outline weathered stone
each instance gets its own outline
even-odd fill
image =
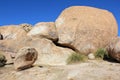
[[[28,39],[27,36],[27,32],[21,28],[20,27],[19,25],[11,25],[7,26],[2,26],[0,27],[0,31],[3,36],[3,40],[0,40],[0,50],[4,51],[5,52],[9,52],[14,54],[15,53],[21,48],[23,47],[22,44],[25,44],[26,39]]]
[[[0,67],[2,67],[6,64],[6,60],[7,61],[5,56],[3,56],[5,55],[0,52]]]
[[[108,55],[112,58],[118,61],[119,63],[120,61],[120,38],[116,37],[117,38],[112,39],[108,46],[107,47]]]
[[[25,69],[31,67],[34,62],[36,61],[38,54],[38,53],[35,48],[26,47],[22,47],[24,48],[20,49],[16,55],[14,63],[14,66],[16,70],[20,70]]]
[[[45,38],[41,39],[34,39],[31,43],[30,41],[31,44],[30,45],[35,48],[37,48],[35,49],[39,52],[37,62],[36,60],[35,64],[40,65],[40,64],[45,65],[66,65],[67,63],[67,61],[68,57],[74,53],[76,53],[74,51],[68,48],[65,48],[59,47],[54,44],[53,43],[53,42],[47,39],[43,39]]]
[[[11,25],[7,26],[1,26],[0,28],[0,32],[2,35],[4,40],[9,40],[7,39],[12,40],[19,40],[19,39],[24,37],[25,35],[26,37],[27,32],[26,34],[25,30],[21,29],[20,26],[16,25]]]
[[[5,52],[11,53],[11,54],[14,58],[19,50],[20,49],[23,47],[27,46],[35,48],[38,52],[38,58],[36,62],[35,63],[35,64],[40,65],[40,64],[51,65],[63,65],[67,64],[67,59],[73,52],[74,54],[74,51],[68,48],[64,48],[56,46],[51,40],[43,38],[36,38],[24,37],[18,40],[3,40],[0,42],[1,46],[0,44],[0,49],[2,49],[2,51],[7,51]]]
[[[120,64],[118,63],[113,63],[106,61],[100,61],[92,60],[90,61],[83,63],[85,62],[83,62],[79,64],[75,64],[63,66],[48,66],[44,65],[41,69],[39,66],[36,66],[32,68],[21,71],[16,71],[14,70],[12,65],[6,65],[5,67],[1,68],[0,69],[0,80],[120,80],[120,75],[119,77],[120,71]],[[119,76],[116,76],[117,75]]]
[[[0,56],[2,52],[2,55],[4,55],[6,60],[6,64],[13,64],[13,59],[15,58],[15,54],[11,52],[7,52],[6,50],[1,51],[3,50],[0,50]]]
[[[56,41],[58,38],[57,32],[56,29],[54,22],[39,22],[41,23],[37,23],[33,28],[27,35],[29,36],[41,38],[41,37],[44,38],[42,37]]]
[[[93,53],[89,53],[91,54],[88,54],[88,59],[93,60],[95,59],[95,57]]]
[[[20,24],[20,27],[27,32],[28,32],[32,29],[32,25],[25,23],[24,24]]]
[[[82,6],[75,6],[65,9],[57,19],[55,22],[58,34],[59,39],[58,43],[63,44],[61,45],[67,46],[73,48],[77,51],[84,54],[94,53],[98,48],[104,48],[108,43],[111,39],[111,38],[116,37],[118,33],[118,29],[116,21],[113,15],[109,12],[105,10],[90,7]]]

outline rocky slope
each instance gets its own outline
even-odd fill
[[[27,80],[119,80],[120,78],[120,64],[118,63],[114,63],[103,61],[88,61],[88,62],[76,64],[60,66],[47,66],[39,67],[37,66],[32,68],[17,72],[18,71],[15,71],[12,65],[8,65],[2,68],[0,68],[0,80],[24,80],[22,79]]]
[[[55,22],[42,22],[35,24],[32,28],[32,25],[28,24],[13,25],[3,26],[0,27],[0,52],[3,52],[2,56],[6,56],[7,62],[5,66],[4,67],[0,67],[0,80],[54,80],[119,80],[120,78],[120,64],[118,63],[112,62],[108,62],[103,60],[99,61],[100,60],[95,60],[96,56],[94,55],[104,56],[105,51],[101,51],[103,50],[100,48],[106,49],[111,58],[113,58],[119,62],[120,62],[119,45],[119,38],[117,37],[118,31],[118,27],[115,19],[113,15],[108,11],[100,9],[84,6],[74,6],[64,10],[56,20]],[[87,60],[85,62],[74,64],[68,64],[67,60],[70,58],[75,61],[80,60],[81,56],[80,57],[81,54],[85,56]],[[6,62],[1,56],[0,63]],[[98,55],[96,52],[97,50],[101,50]],[[23,71],[18,71],[18,69],[22,70]],[[75,56],[72,55],[74,54]]]

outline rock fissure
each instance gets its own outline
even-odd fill
[[[57,46],[63,48],[68,48],[73,50],[74,51],[79,52],[74,48],[75,47],[69,46],[66,44],[62,44],[58,43],[58,39],[57,41],[51,41]]]

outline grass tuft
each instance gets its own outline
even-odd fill
[[[96,58],[101,59],[105,59],[103,58],[108,57],[108,53],[107,53],[106,49],[100,48],[96,51],[95,56]]]
[[[82,54],[77,53],[73,53],[67,60],[67,62],[68,64],[73,63],[84,62],[86,60],[86,56]]]

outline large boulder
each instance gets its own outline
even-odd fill
[[[35,48],[28,47],[24,47],[20,49],[17,54],[14,61],[14,66],[16,70],[20,70],[25,69],[31,67],[34,62],[36,61],[38,54],[38,53]]]
[[[29,36],[42,38],[40,37],[44,38],[42,37],[49,39],[54,40],[52,41],[56,41],[58,37],[57,34],[56,28],[54,22],[39,22],[41,23],[37,23],[29,33],[27,35]]]
[[[7,62],[8,63],[13,63],[13,59],[15,56],[15,55],[22,46],[20,43],[22,42],[23,44],[27,38],[28,39],[26,36],[27,36],[27,32],[23,29],[22,29],[20,25],[9,25],[7,26],[1,26],[0,29],[1,40],[0,41],[0,50],[3,51],[5,56],[6,56]]]
[[[95,8],[91,7],[83,6],[75,6],[68,8],[63,11],[60,15],[55,22],[58,34],[59,39],[58,43],[63,45],[66,46],[70,47],[81,53],[87,54],[86,55],[90,53],[94,53],[98,48],[102,48],[106,46],[111,38],[116,37],[118,33],[118,27],[115,19],[111,12],[109,12],[105,10]]]
[[[108,55],[112,58],[118,61],[119,63],[120,61],[120,38],[116,37],[117,38],[112,39],[108,46],[106,47],[108,52]]]
[[[25,42],[23,41],[26,40],[27,36],[27,32],[23,29],[19,27],[21,26],[17,25],[11,25],[7,26],[2,26],[0,27],[0,31],[1,35],[3,38],[4,39],[0,40],[0,50],[8,52],[14,52],[13,48],[14,50],[16,48],[17,50],[16,46],[20,45],[21,42]]]
[[[17,25],[9,25],[7,26],[1,26],[0,28],[0,32],[3,38],[3,40],[19,40],[19,39],[24,37],[24,35],[25,37],[27,33],[26,32],[26,31],[19,27],[21,26]]]
[[[38,53],[38,58],[36,62],[35,63],[35,64],[40,65],[40,64],[43,65],[66,65],[67,64],[67,60],[70,56],[71,55],[76,52],[74,52],[74,51],[68,48],[64,48],[56,46],[53,42],[47,39],[43,38],[41,39],[35,39],[31,41],[33,42],[30,42],[30,46],[34,47],[38,52],[39,54]]]
[[[64,48],[56,46],[51,40],[44,38],[35,38],[27,37],[26,35],[26,38],[22,38],[19,40],[2,40],[0,43],[0,49],[3,49],[1,50],[11,54],[12,57],[16,57],[16,55],[20,48],[21,49],[22,47],[26,47],[27,46],[35,48],[38,52],[38,58],[35,63],[35,64],[39,65],[43,64],[44,65],[63,65],[67,64],[67,60],[69,56],[73,53],[75,53],[74,51],[68,48]]]
[[[8,52],[17,53],[20,48],[21,50],[21,48],[26,46],[30,44],[28,43],[31,42],[32,38],[28,37],[29,36],[25,36],[21,38],[19,38],[16,40],[1,40],[0,43],[0,50]]]

